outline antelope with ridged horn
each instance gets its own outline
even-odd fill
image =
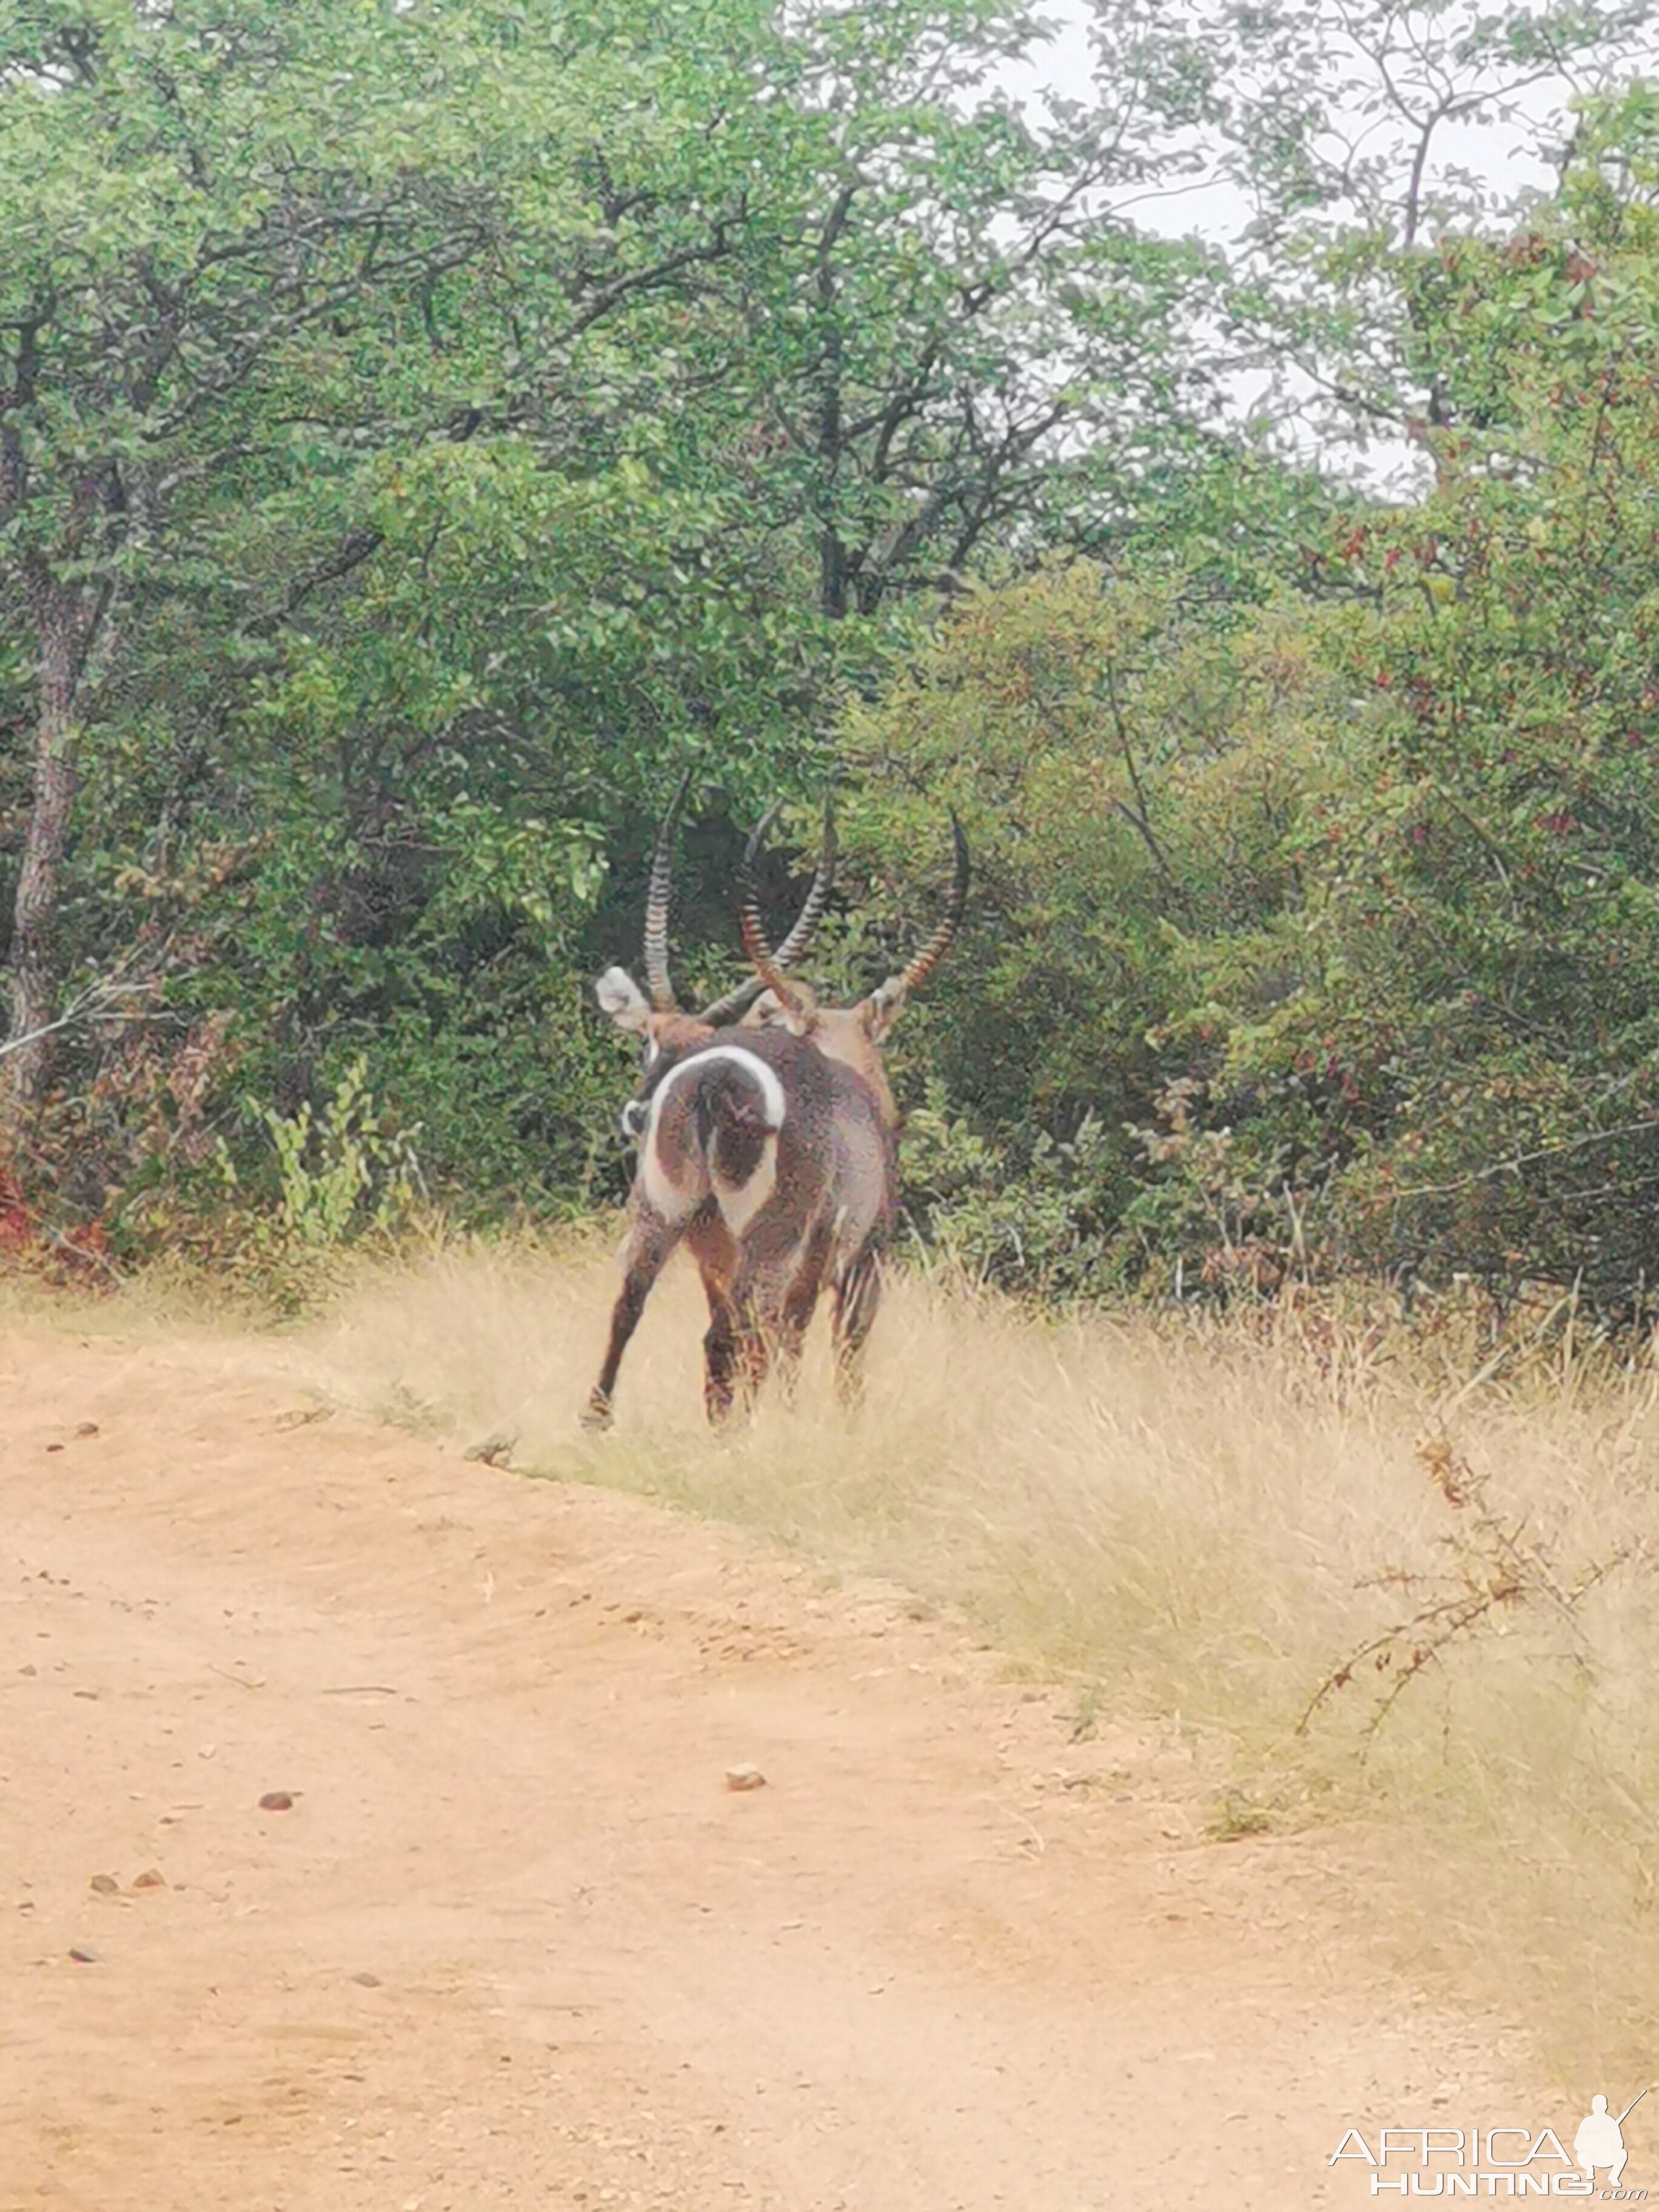
[[[648,998],[622,969],[609,969],[595,986],[601,1011],[644,1044],[643,1080],[622,1116],[624,1133],[639,1141],[639,1162],[630,1202],[634,1217],[603,1365],[584,1416],[589,1426],[609,1425],[620,1363],[659,1273],[682,1243],[697,1262],[710,1312],[704,1343],[706,1407],[712,1420],[724,1419],[739,1395],[751,1400],[774,1358],[792,1365],[826,1279],[835,1285],[837,1364],[848,1370],[868,1330],[878,1253],[891,1226],[895,1191],[891,1141],[875,1097],[851,1070],[826,1058],[806,1039],[731,1025],[771,981],[759,975],[694,1018],[679,1011],[666,963],[673,836],[690,784],[683,779],[659,832],[648,890],[645,948]],[[824,847],[807,901],[775,965],[803,952],[830,893],[834,831],[827,814]]]
[[[778,809],[773,807],[748,841],[742,872],[740,915],[745,951],[765,988],[744,1015],[746,1025],[758,1029],[779,1029],[812,1042],[826,1056],[853,1069],[876,1094],[886,1127],[896,1133],[902,1125],[879,1050],[912,994],[931,975],[953,945],[965,910],[970,880],[970,860],[965,833],[953,809],[951,813],[954,859],[952,880],[943,918],[931,939],[903,968],[851,1007],[823,1006],[811,987],[787,972],[800,954],[792,935],[773,953],[769,946],[759,911],[755,875],[755,860]]]

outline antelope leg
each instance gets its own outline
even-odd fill
[[[833,1289],[832,1336],[837,1389],[844,1402],[855,1402],[862,1388],[861,1354],[879,1308],[883,1285],[881,1254],[875,1247],[866,1244],[836,1278]]]
[[[606,1429],[613,1419],[613,1392],[622,1360],[653,1284],[684,1233],[684,1224],[669,1224],[653,1212],[642,1207],[637,1214],[624,1256],[624,1281],[613,1309],[607,1348],[602,1368],[581,1419],[584,1427]]]

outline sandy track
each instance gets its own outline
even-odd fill
[[[0,1340],[0,2209],[475,2212],[495,2207],[777,2208],[777,2212],[1078,2212],[1156,2202],[1277,2211],[1370,2201],[1364,2172],[1324,2164],[1350,2121],[1499,2121],[1522,2108],[1486,2028],[1449,2021],[1389,1981],[1368,1948],[1359,1882],[1339,1838],[1203,1842],[1203,1799],[1180,1741],[1119,1731],[1073,1743],[1065,1698],[1000,1681],[996,1659],[885,1590],[823,1592],[811,1571],[625,1498],[528,1481],[311,1408],[272,1347],[224,1340],[117,1345],[16,1331]],[[768,1786],[731,1793],[724,1770],[748,1760]]]

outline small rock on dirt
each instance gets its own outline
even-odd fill
[[[75,1434],[77,1438],[88,1438],[95,1437],[100,1433],[99,1424],[90,1421],[83,1421],[76,1427]]]
[[[78,1963],[89,1964],[100,1963],[100,1955],[91,1945],[77,1944],[71,1947],[68,1954],[70,1960]]]
[[[292,1808],[295,1802],[292,1793],[286,1790],[271,1790],[263,1794],[258,1802],[259,1809],[270,1812],[284,1812]]]
[[[381,1978],[371,1972],[365,1971],[354,1973],[350,1978],[354,1984],[365,1988],[376,1988],[381,1986]]]
[[[106,1873],[97,1873],[89,1879],[89,1887],[93,1892],[100,1895],[111,1895],[118,1893],[119,1885],[116,1878]]]
[[[158,1869],[151,1868],[140,1872],[134,1879],[131,1886],[134,1891],[146,1891],[167,1887],[166,1879]]]
[[[518,1441],[516,1433],[498,1431],[465,1449],[461,1455],[465,1462],[499,1467],[506,1462]]]
[[[727,1790],[736,1792],[750,1791],[766,1786],[766,1778],[758,1767],[751,1764],[740,1764],[726,1769],[725,1782]]]

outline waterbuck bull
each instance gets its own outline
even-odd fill
[[[785,972],[804,951],[828,895],[834,836],[828,815],[821,861],[801,916],[774,955],[759,927],[751,871],[764,823],[745,855],[744,932],[756,975],[696,1017],[680,1012],[667,969],[667,922],[673,833],[687,787],[683,781],[659,834],[647,898],[645,948],[649,999],[621,968],[607,969],[595,988],[601,1011],[644,1043],[645,1073],[622,1123],[641,1150],[631,1200],[634,1218],[604,1363],[584,1417],[590,1426],[609,1425],[619,1365],[658,1273],[681,1243],[698,1264],[711,1316],[704,1340],[706,1406],[711,1420],[724,1419],[738,1394],[751,1400],[773,1358],[792,1369],[822,1291],[829,1286],[836,1380],[848,1393],[879,1301],[881,1255],[896,1210],[896,1113],[878,1048],[908,993],[941,958],[957,927],[966,891],[967,849],[957,826],[957,878],[946,923],[921,955],[857,1009],[820,1009]],[[782,1018],[769,1019],[762,994],[769,994]]]

